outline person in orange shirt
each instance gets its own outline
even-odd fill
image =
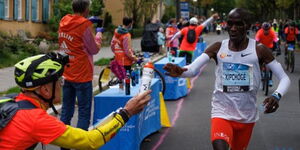
[[[267,22],[265,22],[262,24],[262,28],[258,30],[257,34],[256,32],[255,40],[261,43],[272,50],[273,51],[275,51],[277,42],[278,42],[278,38],[275,32],[271,27],[271,24]],[[271,86],[273,85],[272,76],[272,71],[270,71],[270,75],[269,86]]]
[[[98,37],[95,41],[95,36],[93,32],[92,23],[89,19],[85,18],[89,15],[90,0],[72,0],[72,7],[74,14],[68,14],[64,16],[61,20],[59,24],[58,38],[60,47],[60,51],[62,51],[69,55],[70,59],[69,67],[66,67],[63,76],[65,79],[65,83],[63,87],[63,97],[61,117],[60,120],[69,126],[74,113],[76,98],[78,102],[78,118],[77,127],[82,129],[87,130],[90,124],[91,112],[92,97],[92,93],[93,67],[93,56],[99,52],[101,45],[101,34],[96,34],[100,36],[100,41]]]
[[[284,32],[286,36],[286,41],[285,56],[287,53],[287,48],[288,46],[286,45],[291,44],[295,46],[298,33],[299,35],[299,31],[296,27],[295,22],[290,22],[286,28],[285,27]]]
[[[53,104],[61,102],[61,89],[65,79],[62,76],[65,66],[69,60],[68,56],[52,52],[51,53],[33,56],[20,61],[15,66],[14,76],[17,84],[22,89],[20,94],[13,99],[8,97],[4,99],[0,98],[1,103],[0,108],[1,115],[0,120],[0,150],[33,150],[38,143],[55,145],[61,147],[82,150],[91,150],[98,149],[115,136],[122,126],[123,127],[130,117],[142,111],[151,98],[150,95],[151,91],[147,91],[132,98],[126,103],[124,107],[117,110],[112,113],[114,115],[97,125],[93,126],[93,129],[87,131],[67,125],[55,117],[47,113],[47,109],[51,107],[56,114],[57,112]]]
[[[257,31],[259,32],[257,32],[255,37],[256,41],[257,41],[261,43],[267,47],[273,50],[275,50],[275,45],[278,40],[278,38],[275,32],[271,27],[270,23],[266,22],[265,21],[262,25],[262,28]]]
[[[169,24],[170,24],[166,29],[166,46],[168,50],[168,51],[172,51],[172,55],[173,53],[175,57],[176,55],[179,44],[179,40],[178,38],[174,39],[171,43],[170,41],[173,36],[178,32],[181,31],[177,28],[176,19],[172,18],[171,20],[170,18]]]
[[[190,25],[187,27],[185,27],[175,34],[170,41],[171,42],[182,35],[183,37],[183,39],[180,45],[179,49],[180,49],[179,53],[179,57],[185,57],[186,59],[186,64],[190,64],[192,61],[193,53],[196,47],[196,46],[198,39],[198,38],[204,27],[215,19],[218,18],[218,14],[213,14],[212,16],[200,25],[198,25],[198,19],[195,17],[191,18],[189,21]]]

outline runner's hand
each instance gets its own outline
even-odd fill
[[[174,64],[168,63],[162,68],[167,71],[165,74],[172,77],[179,77],[183,72],[189,70],[186,68],[182,68]]]
[[[151,92],[151,90],[149,90],[145,92],[137,95],[138,96],[135,96],[129,100],[126,104],[124,108],[128,112],[130,116],[129,117],[138,113],[142,111],[145,106],[147,105],[151,98],[150,94]]]
[[[215,20],[218,19],[219,19],[219,17],[218,13],[213,14],[212,16]]]
[[[266,108],[264,113],[272,113],[276,111],[279,107],[278,99],[277,101],[273,96],[269,96],[271,97],[266,98],[263,103],[263,104],[265,107]]]

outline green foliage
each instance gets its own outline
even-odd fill
[[[17,86],[15,87],[13,87],[9,89],[6,91],[2,91],[1,90],[0,95],[4,95],[8,94],[17,93],[21,92],[21,89]]]
[[[104,5],[102,0],[93,0],[91,1],[90,14],[92,16],[100,16],[102,13],[102,8],[104,8]]]
[[[142,19],[145,23],[145,21],[150,19],[150,21],[156,12],[160,1],[161,0],[125,0],[123,3],[124,7],[124,11],[125,9],[127,15],[133,18],[134,22],[134,25],[132,26],[136,27],[145,24],[141,22]]]
[[[172,18],[176,18],[176,7],[172,5],[168,6],[166,6],[165,12],[161,20],[161,22],[165,22],[163,23],[167,22]]]
[[[29,56],[35,55],[39,53],[37,46],[33,44],[25,42],[21,38],[17,37],[10,37],[5,34],[1,32],[0,33],[0,63],[0,68],[11,66],[18,62],[19,61]]]
[[[109,65],[110,62],[112,58],[102,58],[100,59],[93,64],[100,66]]]

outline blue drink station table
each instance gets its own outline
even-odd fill
[[[125,125],[116,135],[113,139],[100,148],[100,150],[140,150],[140,144],[145,137],[150,134],[160,129],[161,127],[160,117],[160,113],[159,84],[159,80],[153,78],[151,88],[152,92],[150,101],[143,111],[136,115],[131,117],[129,121]],[[124,107],[127,101],[134,96],[138,94],[139,88],[139,84],[131,88],[131,95],[125,95],[125,91],[120,92],[118,88],[111,88],[99,94],[94,97],[94,113],[93,122],[94,124],[112,112],[116,110],[121,107]]]
[[[203,53],[206,47],[206,42],[204,41],[202,42],[197,43],[196,48],[193,55],[192,61],[193,61]]]
[[[154,64],[155,68],[161,72],[164,76],[164,78],[166,82],[166,88],[164,96],[165,101],[166,100],[175,100],[181,97],[186,96],[188,91],[187,87],[186,80],[185,78],[180,78],[176,77],[176,78],[168,76],[163,73],[167,72],[163,69],[163,66],[170,62],[168,60],[166,57],[162,59]],[[171,62],[181,67],[185,66],[186,62],[184,57],[176,57],[174,62]]]

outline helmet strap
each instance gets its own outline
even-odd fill
[[[55,95],[56,87],[55,89],[56,83],[58,81],[53,81],[52,84],[52,94],[51,98],[47,99],[43,97],[43,96],[39,94],[35,91],[32,92],[39,97],[39,98],[48,103],[49,103],[49,105],[57,116],[58,112],[54,106],[53,103],[54,98],[55,100]]]

